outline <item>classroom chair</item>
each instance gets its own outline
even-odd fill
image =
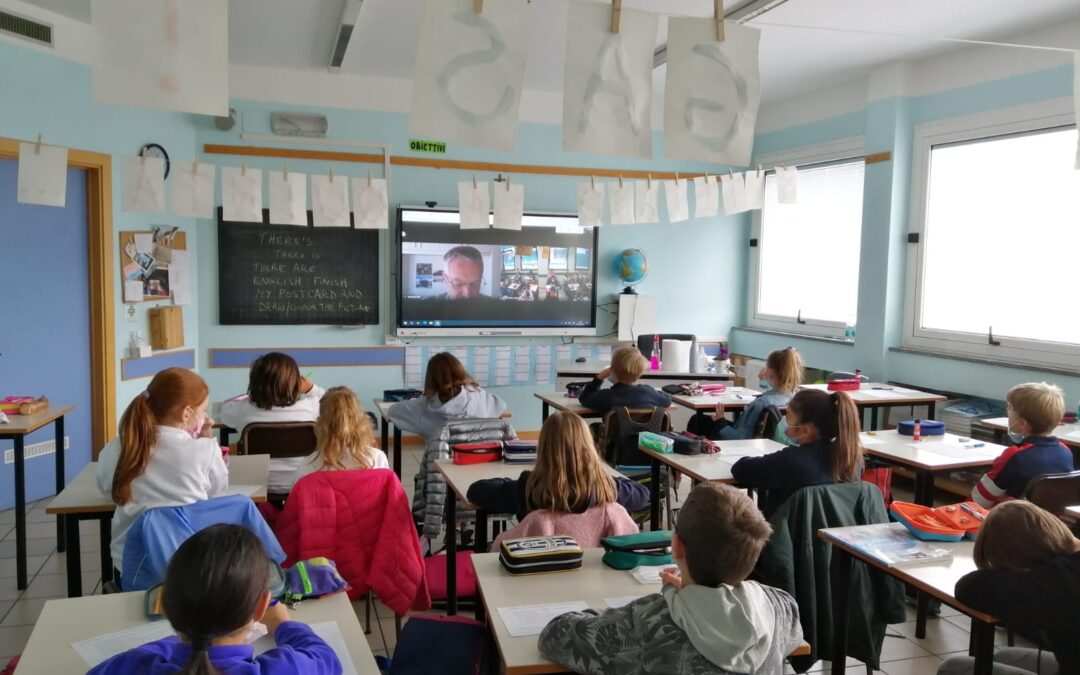
[[[1080,504],[1080,470],[1072,472],[1040,475],[1032,478],[1026,486],[1024,495],[1025,499],[1050,512],[1059,517],[1064,517],[1066,507]]]
[[[651,485],[651,459],[638,449],[638,434],[644,430],[655,433],[672,430],[671,418],[667,410],[655,407],[650,410],[630,410],[624,406],[612,410],[605,415],[598,445],[598,451],[603,459],[626,477],[647,487]],[[671,483],[668,472],[662,472],[660,489],[662,508],[666,510],[669,523],[674,522],[666,487]],[[642,525],[649,517],[649,508],[632,514],[635,521]]]
[[[792,595],[798,603],[804,638],[811,646],[810,656],[792,658],[791,663],[797,672],[803,672],[819,659],[836,660],[850,656],[865,663],[868,675],[880,666],[880,655],[887,624],[905,622],[904,587],[899,581],[866,565],[852,565],[849,599],[849,629],[847,654],[835,654],[832,616],[834,548],[816,535],[818,529],[890,522],[877,486],[861,481],[856,482],[806,487],[795,492],[770,519],[773,532],[759,559],[754,578],[761,582],[781,589]]]
[[[499,552],[502,540],[524,537],[562,535],[572,536],[582,548],[597,548],[602,546],[601,540],[605,537],[639,533],[639,528],[625,508],[615,502],[601,506],[594,506],[579,514],[554,512],[549,510],[534,510],[527,514],[517,526],[498,535],[491,545],[491,552]]]
[[[267,454],[272,459],[306,457],[315,451],[317,444],[313,422],[259,422],[248,424],[244,429],[237,444],[237,454]],[[268,501],[279,504],[288,497],[288,493],[268,493]]]
[[[325,557],[334,561],[340,574],[349,584],[348,595],[352,601],[365,597],[370,620],[370,591],[395,613],[396,627],[400,629],[400,618],[410,610],[422,611],[430,608],[431,603],[424,572],[424,562],[406,495],[398,477],[390,469],[368,469],[357,471],[320,471],[301,478],[294,486],[276,526],[277,536],[286,555],[287,566],[308,558]]]
[[[760,415],[754,428],[753,438],[768,439],[772,439],[775,435],[780,422],[785,416],[786,407],[768,406]]]

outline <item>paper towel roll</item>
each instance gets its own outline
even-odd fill
[[[674,372],[689,372],[690,368],[690,358],[692,345],[692,341],[685,341],[665,339],[662,343],[662,358],[661,371]]]

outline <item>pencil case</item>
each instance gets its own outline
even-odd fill
[[[19,409],[22,404],[33,402],[34,398],[31,396],[9,396],[0,400],[0,411],[10,415],[15,415],[20,414]]]
[[[673,453],[687,455],[699,455],[702,451],[702,444],[701,439],[696,436],[689,436],[679,432],[669,431],[664,432],[660,432],[660,435],[671,440]]]
[[[464,443],[451,445],[453,460],[454,464],[464,465],[498,461],[502,456],[502,442],[486,442],[484,443]]]
[[[519,441],[508,441],[503,443],[503,458],[506,463],[534,463],[536,459],[537,447],[537,441]]]
[[[937,436],[945,434],[945,425],[943,422],[931,420],[922,420],[920,423],[920,436]],[[897,428],[898,434],[908,436],[913,436],[914,432],[914,420],[908,420],[904,421],[900,421]]]
[[[934,508],[906,502],[894,501],[890,506],[890,513],[910,531],[917,539],[929,541],[959,541],[965,537],[974,539],[988,511],[976,503],[971,501]]]
[[[644,431],[639,433],[638,438],[638,446],[653,450],[662,454],[671,454],[674,450],[674,440],[665,436],[651,432]]]
[[[545,536],[505,539],[500,543],[499,560],[503,567],[513,575],[547,573],[573,570],[581,567],[583,559],[583,550],[574,538],[566,535]]]
[[[601,540],[605,552],[602,558],[604,564],[615,569],[628,570],[640,566],[652,566],[672,564],[671,549],[672,530],[658,530],[625,535],[606,537]]]
[[[417,389],[407,388],[405,389],[392,389],[384,390],[383,397],[384,401],[389,402],[398,402],[413,399],[422,396],[423,392]]]

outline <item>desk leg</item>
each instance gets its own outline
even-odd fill
[[[994,626],[990,624],[972,618],[971,623],[974,662],[973,675],[991,675],[993,667],[994,639]]]
[[[870,408],[871,416],[870,429],[876,431],[879,427],[879,414],[880,406],[874,406]]]
[[[488,546],[488,536],[489,522],[488,513],[483,509],[477,509],[475,513],[476,515],[474,538],[474,553],[479,554],[486,553]],[[475,619],[481,622],[485,622],[485,614],[484,605],[479,596],[478,590],[475,600]]]
[[[388,422],[386,417],[380,417],[381,448],[385,454],[389,455],[390,448],[389,447]]]
[[[107,582],[115,580],[113,573],[114,567],[111,555],[111,543],[112,537],[111,530],[112,514],[107,514],[99,519],[100,561],[102,568],[101,581],[102,579],[102,588]]]
[[[836,575],[836,582],[833,587],[832,600],[832,609],[834,622],[832,651],[829,656],[832,664],[831,671],[833,675],[843,675],[846,671],[846,657],[848,642],[849,604],[851,571],[853,560],[851,555],[834,548],[834,556]]]
[[[660,528],[661,473],[659,460],[654,457],[651,462],[650,497],[650,522],[651,530],[659,530]]]
[[[936,420],[936,401],[931,401],[928,406],[928,419],[932,420]]]
[[[550,405],[546,401],[542,401],[542,422],[546,420],[549,416],[550,412]]]
[[[78,516],[73,514],[65,518],[66,522],[67,551],[65,552],[68,590],[68,597],[82,597],[81,561],[80,542],[79,533],[80,529]]]
[[[926,635],[926,627],[928,615],[929,595],[922,591],[916,589],[916,639],[925,639]]]
[[[918,471],[916,474],[916,482],[914,496],[915,503],[926,506],[933,507],[934,487],[934,474],[928,471]]]
[[[229,439],[230,431],[228,427],[222,426],[219,429],[219,442],[222,447],[229,447]]]
[[[14,470],[15,492],[15,510],[17,589],[22,591],[28,587],[27,571],[25,482],[24,449],[24,436],[20,434],[14,437]]]
[[[446,543],[445,548],[447,556],[447,596],[446,601],[447,615],[452,616],[457,614],[456,564],[457,543],[456,538],[456,495],[448,487],[446,494],[445,512],[446,516]]]
[[[56,495],[60,494],[65,486],[64,416],[55,419],[54,425],[55,433],[55,449],[54,453],[55,465]],[[65,539],[64,532],[66,518],[57,515],[57,552],[63,552]]]
[[[402,433],[400,428],[395,425],[393,433],[393,465],[395,473],[401,478],[402,466]]]

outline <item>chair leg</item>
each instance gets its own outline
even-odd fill
[[[1011,628],[1007,628],[1006,632],[1007,638],[1007,644],[1010,648],[1015,646],[1015,633]]]
[[[402,619],[401,615],[395,614],[395,636],[396,638],[400,637]]]
[[[371,599],[372,597],[371,590],[364,595],[365,607],[365,618],[364,625],[365,635],[368,635],[372,633],[371,620]]]
[[[873,675],[873,668],[868,664],[866,664],[866,671],[867,675]]]

